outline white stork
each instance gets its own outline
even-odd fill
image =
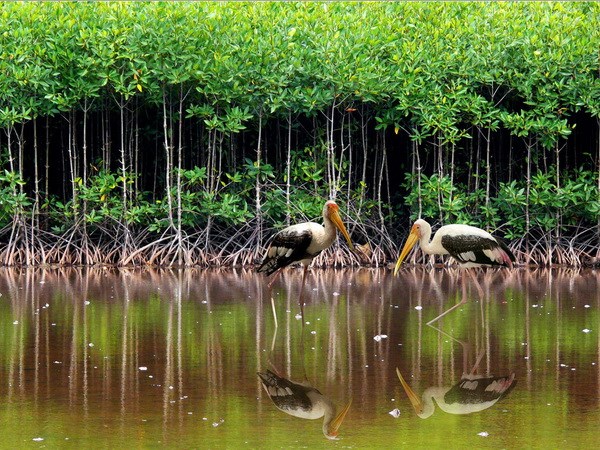
[[[487,377],[472,375],[463,375],[459,383],[451,387],[431,387],[425,390],[421,398],[410,388],[401,375],[400,371],[396,368],[397,375],[417,415],[424,419],[430,417],[435,409],[434,400],[440,408],[447,413],[454,414],[468,414],[482,411],[489,408],[506,395],[515,385],[515,374],[501,377]]]
[[[451,224],[440,227],[430,242],[431,226],[424,219],[418,219],[413,225],[410,233],[395,265],[394,276],[398,273],[401,264],[415,244],[419,242],[422,251],[427,254],[450,255],[464,268],[487,266],[506,266],[512,268],[515,257],[506,244],[501,240],[496,238],[489,233],[479,228],[463,224]],[[466,286],[463,278],[463,295],[460,303],[451,308],[439,316],[427,323],[430,324],[449,312],[466,302]]]
[[[336,415],[334,406],[330,399],[321,394],[318,390],[307,384],[303,384],[295,383],[272,372],[268,369],[265,373],[257,373],[266,392],[278,409],[292,416],[305,419],[317,419],[323,416],[323,433],[325,437],[332,440],[337,439],[338,431],[350,407],[351,401]]]

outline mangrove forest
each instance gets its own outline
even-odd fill
[[[335,198],[359,251],[351,252],[346,245],[335,246],[314,261],[320,265],[383,265],[395,259],[412,221],[421,216],[436,226],[451,223],[470,223],[505,238],[521,264],[583,264],[600,262],[600,4],[595,2],[459,2],[455,3],[417,2],[256,2],[3,2],[0,9],[0,265],[31,266],[51,264],[78,265],[237,266],[254,264],[261,259],[270,235],[288,224],[319,219],[325,200]]]

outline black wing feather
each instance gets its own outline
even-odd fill
[[[316,389],[298,384],[277,375],[269,370],[264,373],[257,373],[272,401],[279,409],[286,410],[301,410],[309,411],[312,407],[312,403],[307,394],[310,391],[316,391]],[[281,395],[270,395],[268,387],[274,388],[281,392]],[[292,393],[285,394],[289,389]]]
[[[284,229],[273,236],[268,248],[266,255],[261,264],[257,270],[259,272],[266,272],[269,276],[280,268],[309,257],[317,256],[308,254],[307,250],[312,240],[312,233],[308,230],[300,232],[294,230]],[[285,255],[291,250],[290,255]]]
[[[447,404],[459,403],[462,404],[478,404],[493,401],[501,398],[507,395],[515,385],[514,374],[509,376],[472,379],[464,378],[458,384],[454,386],[444,395],[444,399]],[[490,389],[487,387],[496,382],[496,389]]]
[[[503,265],[489,258],[484,252],[484,250],[492,250],[499,247],[503,249],[508,255],[512,262],[516,259],[506,244],[499,239],[491,239],[480,236],[472,235],[446,235],[441,238],[441,243],[451,256],[461,263],[466,263],[470,262],[479,264],[494,265]],[[471,252],[475,255],[475,260],[465,260],[462,255],[467,252]]]

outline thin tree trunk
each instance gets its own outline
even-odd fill
[[[291,221],[290,213],[291,207],[290,195],[291,183],[291,143],[292,129],[291,114],[291,110],[289,110],[287,119],[288,129],[288,136],[286,162],[286,225],[289,226]]]
[[[361,178],[360,196],[359,205],[357,209],[357,214],[360,218],[363,203],[365,199],[366,193],[366,175],[368,156],[368,138],[366,130],[367,126],[364,117],[364,107],[365,106],[361,105],[361,132],[363,155]]]
[[[36,227],[39,227],[39,205],[40,201],[39,182],[39,173],[38,150],[37,121],[37,117],[33,117],[33,137],[34,159],[34,200],[33,211],[34,223]]]
[[[121,165],[122,187],[123,214],[125,214],[127,210],[127,190],[127,165],[125,149],[125,107],[123,99],[123,94],[120,94],[119,108],[120,116],[120,147]]]
[[[527,149],[527,157],[526,180],[526,196],[525,219],[525,225],[526,245],[527,261],[530,261],[529,243],[530,223],[530,216],[529,212],[530,208],[529,202],[530,202],[531,176],[531,147],[532,149],[531,137],[529,137],[526,145]]]
[[[69,162],[69,167],[72,196],[74,218],[74,222],[77,223],[78,211],[77,191],[75,177],[76,179],[76,173],[75,160],[76,156],[74,155],[73,142],[72,133],[73,135],[73,115],[72,111],[69,111],[68,116],[68,137],[67,150]]]
[[[328,177],[329,199],[335,199],[335,182],[336,178],[335,169],[334,146],[334,128],[335,112],[336,106],[334,97],[334,101],[331,108],[331,115],[326,119],[328,120],[327,125],[328,136],[327,149],[327,157]]]
[[[385,132],[382,132],[382,153],[381,164],[379,172],[379,178],[377,188],[378,210],[379,217],[381,226],[380,227],[381,231],[384,231],[385,221],[381,205],[382,205],[382,188],[383,178],[386,160],[386,145]]]
[[[173,204],[171,188],[171,171],[172,169],[171,152],[170,146],[168,138],[169,134],[169,130],[167,122],[167,103],[166,88],[163,86],[163,126],[164,144],[166,160],[166,190],[168,210],[169,225],[172,229],[176,229],[173,218]]]
[[[262,246],[262,222],[261,199],[260,167],[262,158],[262,107],[259,112],[258,136],[258,140],[256,153],[257,169],[257,173],[255,183],[255,206],[257,222],[258,235],[258,239],[257,252]]]
[[[177,153],[178,159],[177,182],[177,241],[178,239],[177,258],[178,264],[180,267],[183,263],[183,255],[182,226],[182,214],[181,183],[182,157],[183,119],[183,105],[184,101],[183,90],[183,84],[180,87],[179,109],[178,138],[178,149]]]
[[[49,137],[49,118],[46,116],[45,127],[45,183],[44,202],[47,203],[49,198],[49,151],[50,146]]]
[[[490,144],[491,136],[491,130],[488,126],[486,137],[486,190],[485,205],[487,209],[489,207],[490,199],[491,174],[490,160],[491,148],[491,142]]]
[[[417,189],[418,197],[418,218],[422,218],[422,196],[421,177],[421,173],[422,169],[421,164],[419,150],[419,145],[417,141],[413,141],[413,152],[415,156],[416,160]]]

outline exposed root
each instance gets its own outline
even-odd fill
[[[168,229],[157,235],[145,229],[133,230],[118,222],[91,227],[80,222],[59,235],[33,226],[23,218],[17,217],[10,226],[0,230],[0,265],[7,266],[79,265],[140,266],[149,265],[163,267],[235,267],[252,266],[261,260],[273,230],[261,230],[256,219],[235,229],[222,227],[213,223],[210,228],[190,233],[184,230],[179,235],[177,230]],[[573,228],[557,238],[535,230],[509,244],[519,264],[542,266],[554,265],[600,267],[599,231],[594,229]],[[372,224],[352,224],[352,234],[355,239],[356,249],[353,253],[343,242],[338,242],[314,259],[313,266],[320,267],[385,266],[396,259],[402,239],[392,239],[387,231]],[[415,251],[408,260],[413,263],[435,265],[438,260]]]

